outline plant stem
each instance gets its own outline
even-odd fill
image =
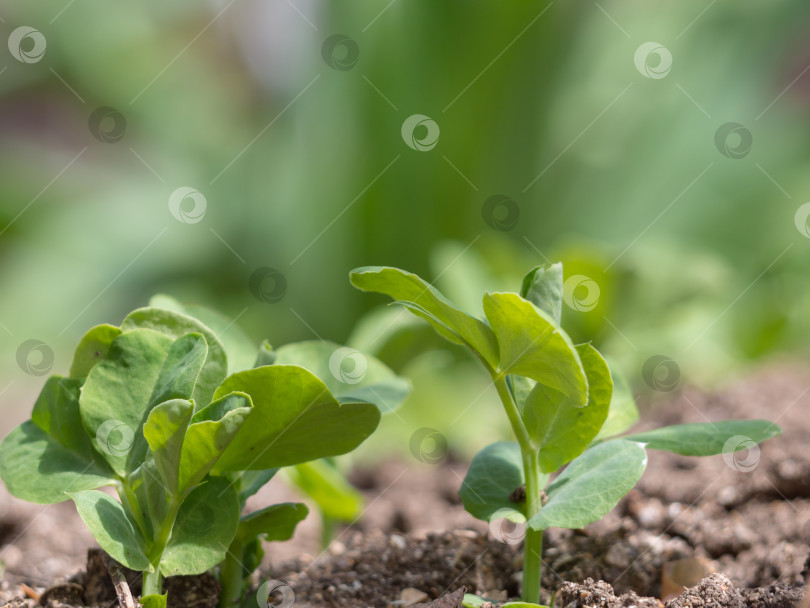
[[[500,372],[496,373],[492,372],[493,383],[497,391],[505,409],[511,425],[524,455],[524,462],[526,453],[534,453],[535,450],[516,404],[513,399],[506,382],[506,375]]]
[[[142,596],[153,595],[162,595],[162,576],[158,567],[152,572],[144,572],[143,575]]]
[[[493,382],[505,409],[521,449],[526,487],[526,519],[531,519],[541,509],[541,481],[545,477],[541,474],[537,457],[537,451],[531,439],[506,383],[505,375],[501,373],[492,373]],[[527,524],[524,545],[523,579],[522,600],[531,603],[539,604],[542,568],[542,530],[532,530]]]
[[[542,546],[543,530],[532,530],[527,524],[524,542],[524,549],[522,599],[527,602],[539,604],[542,572]],[[523,452],[523,458],[526,483],[526,515],[529,520],[538,513],[542,505],[540,481],[543,476],[540,473],[536,454],[534,450],[530,453]]]
[[[322,527],[321,528],[321,550],[326,550],[331,543],[334,537],[338,522],[337,520],[322,513],[321,518]]]
[[[224,560],[220,566],[219,577],[221,586],[221,590],[218,608],[231,608],[239,603],[242,597],[243,591],[242,587],[243,577],[243,569],[242,564],[244,556],[244,543],[237,534],[229,547]]]
[[[160,563],[164,552],[169,540],[181,503],[177,498],[173,498],[168,505],[167,515],[157,535],[151,550],[148,555],[149,560],[153,567],[153,572],[144,572],[142,595],[162,594],[162,576],[160,570]]]

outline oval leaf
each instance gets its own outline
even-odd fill
[[[250,395],[254,406],[247,420],[215,466],[214,471],[270,469],[346,453],[354,449],[376,429],[381,417],[377,407],[369,403],[338,403],[323,383],[309,371],[297,366],[271,365],[240,372],[229,377],[215,392],[216,399],[236,390]]]
[[[707,456],[725,453],[732,453],[749,447],[781,434],[781,429],[774,423],[764,420],[724,420],[716,422],[674,425],[623,437],[623,439],[645,443],[647,448],[667,451],[687,456]]]
[[[624,440],[613,440],[588,449],[568,466],[547,489],[548,501],[528,523],[532,529],[541,530],[551,527],[576,529],[598,520],[608,513],[637,483],[644,471],[647,461],[646,452],[641,444]]]
[[[67,492],[78,492],[115,484],[115,475],[102,459],[96,456],[89,460],[62,445],[30,420],[21,424],[9,433],[0,444],[0,476],[11,494],[21,499],[40,504],[58,503],[69,499]]]
[[[106,359],[93,366],[83,386],[79,402],[83,422],[91,436],[93,444],[117,473],[122,476],[127,473],[127,460],[136,438],[142,437],[141,427],[147,416],[152,394],[172,342],[168,336],[151,330],[141,329],[123,333],[113,341]]]
[[[520,448],[517,442],[500,441],[492,444],[479,451],[473,459],[460,489],[459,494],[465,509],[476,518],[486,521],[499,509],[508,508],[520,511],[525,514],[524,504],[510,501],[510,494],[525,484],[523,464]]]
[[[595,439],[599,440],[615,436],[625,431],[638,421],[639,414],[635,399],[625,377],[613,367],[611,373],[614,388],[607,418]]]
[[[160,564],[160,572],[166,576],[200,574],[211,568],[224,559],[228,548],[235,535],[239,521],[240,504],[234,484],[228,479],[220,477],[212,477],[189,494],[180,508],[167,546]]]
[[[150,299],[149,306],[173,311],[187,315],[197,320],[209,328],[219,338],[223,345],[227,356],[228,372],[233,373],[251,368],[255,357],[256,348],[253,342],[235,322],[216,311],[203,306],[191,303],[184,303],[164,294],[157,294]]]
[[[396,409],[407,396],[410,390],[410,382],[406,379],[398,376],[389,368],[376,358],[353,349],[326,341],[304,341],[283,346],[275,351],[275,364],[297,365],[306,368],[322,380],[333,395],[341,401],[357,402],[365,401],[376,404],[381,412],[385,413]]]
[[[529,395],[523,407],[523,417],[531,438],[539,448],[538,458],[541,470],[546,473],[553,473],[581,454],[598,433],[608,414],[612,391],[612,381],[607,364],[597,350],[588,343],[576,347],[587,376],[589,387],[587,408],[574,408],[565,394],[538,383]]]
[[[467,346],[492,368],[496,368],[498,357],[498,349],[495,337],[489,327],[481,321],[457,308],[435,288],[415,274],[391,267],[361,267],[350,272],[350,280],[354,286],[365,291],[371,291],[385,294],[400,302],[412,304],[411,311],[425,319],[434,326],[437,332],[452,342]]]
[[[588,397],[588,384],[579,356],[568,335],[555,325],[554,321],[530,302],[513,293],[489,293],[484,296],[483,304],[485,313],[496,336],[500,349],[500,371],[505,374],[513,374],[528,377],[567,395],[575,408],[586,405]]]
[[[245,541],[249,541],[261,535],[267,541],[283,541],[292,538],[296,527],[299,522],[306,518],[309,511],[305,504],[299,503],[279,503],[251,513],[240,519],[237,535]]]
[[[210,470],[232,442],[248,417],[252,406],[250,397],[243,393],[234,392],[216,400],[193,417],[184,437],[179,462],[179,481],[178,490],[181,494],[199,483]]]
[[[208,353],[204,365],[194,389],[193,400],[199,407],[208,404],[211,400],[213,392],[226,376],[228,365],[224,347],[219,339],[211,329],[199,321],[190,316],[174,311],[157,308],[148,307],[134,310],[125,318],[121,325],[121,330],[126,331],[141,328],[151,329],[176,339],[186,334],[193,333],[199,333],[204,336],[208,347]]]
[[[520,293],[521,297],[531,302],[555,321],[560,326],[563,300],[563,271],[562,264],[558,262],[547,266],[539,266],[534,268],[524,277]]]
[[[320,511],[326,517],[342,521],[350,521],[358,517],[362,511],[364,502],[363,497],[348,481],[344,475],[330,463],[324,460],[317,460],[297,465],[284,471],[296,486],[317,504]]]
[[[70,370],[71,377],[78,378],[85,378],[94,365],[105,358],[114,339],[121,334],[120,328],[106,323],[92,328],[82,337],[75,351]]]
[[[111,557],[126,567],[137,571],[154,571],[145,553],[143,539],[119,502],[101,491],[92,490],[84,492],[73,493],[69,496],[74,500],[79,514],[98,543]]]
[[[143,433],[153,455],[157,469],[170,492],[176,494],[178,490],[178,479],[181,451],[188,426],[193,414],[193,405],[190,401],[183,399],[173,399],[155,406],[151,411],[143,427]]]

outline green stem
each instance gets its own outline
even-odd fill
[[[494,384],[505,409],[521,449],[526,485],[526,514],[527,520],[531,519],[541,509],[541,482],[544,477],[541,473],[537,457],[537,450],[532,441],[506,382],[506,376],[502,373],[491,372]],[[542,530],[532,530],[527,526],[524,541],[524,555],[522,600],[531,603],[539,604],[542,568]]]
[[[158,567],[152,572],[144,572],[143,575],[142,596],[155,595],[162,595],[162,576]]]
[[[524,424],[519,411],[513,399],[506,382],[506,375],[499,372],[491,372],[493,383],[497,391],[505,409],[511,425],[524,455],[528,453],[534,453],[535,450],[527,430]]]
[[[142,595],[162,594],[162,576],[160,570],[160,563],[171,534],[180,507],[181,501],[177,499],[173,499],[169,504],[167,514],[163,524],[159,530],[154,543],[147,557],[153,567],[153,572],[144,572]]]
[[[224,560],[220,566],[219,577],[221,585],[221,590],[218,608],[231,608],[239,603],[243,594],[243,569],[242,564],[244,556],[244,543],[237,535],[231,543],[229,547]]]
[[[522,590],[522,599],[526,602],[539,604],[542,572],[542,548],[543,530],[534,530],[527,526],[524,541],[523,581]],[[540,472],[536,453],[532,452],[528,454],[524,452],[523,457],[526,485],[526,515],[529,520],[538,513],[542,505],[540,481],[543,477]]]
[[[322,525],[321,530],[321,550],[326,550],[329,546],[334,537],[338,522],[337,520],[322,513],[321,518]]]

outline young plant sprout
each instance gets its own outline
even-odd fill
[[[474,458],[459,493],[467,512],[484,521],[505,520],[525,526],[522,590],[522,601],[513,606],[537,605],[540,599],[542,534],[548,527],[581,528],[605,516],[639,480],[647,464],[646,448],[664,450],[688,456],[705,456],[736,451],[780,434],[779,426],[764,420],[734,420],[672,426],[617,438],[634,423],[637,417],[634,400],[614,394],[614,383],[605,359],[590,343],[575,345],[560,325],[563,296],[562,264],[534,268],[525,276],[519,293],[484,293],[483,300],[484,321],[464,312],[417,275],[392,267],[362,267],[350,272],[351,283],[361,290],[386,294],[429,323],[442,337],[469,350],[485,367],[500,398],[517,441],[498,441],[481,450]],[[464,605],[480,605],[481,599],[468,595]]]
[[[307,513],[305,505],[290,503],[270,506],[240,517],[247,498],[255,493],[280,469],[350,452],[376,429],[383,409],[401,401],[409,385],[376,360],[365,357],[370,371],[348,387],[331,377],[334,392],[307,367],[321,370],[339,346],[327,343],[291,345],[273,352],[265,343],[259,351],[217,313],[160,296],[148,307],[132,311],[119,326],[103,325],[92,328],[78,343],[68,377],[52,376],[46,382],[34,406],[31,419],[14,429],[0,444],[0,475],[13,496],[44,505],[73,499],[81,517],[105,552],[126,567],[143,572],[142,604],[154,608],[167,605],[161,581],[164,576],[202,573],[221,563],[222,606],[234,606],[243,599],[245,578],[261,559],[260,540],[287,540]],[[106,486],[115,487],[119,500],[97,489]]]

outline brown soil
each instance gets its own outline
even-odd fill
[[[763,445],[760,452],[739,452],[736,462],[719,457],[695,459],[651,451],[648,468],[638,487],[605,519],[580,531],[550,530],[545,539],[543,585],[546,592],[556,591],[555,607],[662,606],[661,596],[700,583],[666,602],[667,608],[705,606],[795,607],[800,602],[810,546],[810,450],[805,446],[810,433],[810,374],[785,367],[768,370],[712,395],[689,389],[657,404],[646,416],[644,427],[729,418],[766,417],[782,425],[784,435]],[[432,601],[462,587],[500,602],[516,596],[519,588],[520,547],[496,541],[485,525],[466,514],[456,498],[466,466],[446,461],[437,465],[398,461],[354,472],[351,478],[366,494],[368,507],[360,522],[343,530],[327,552],[317,552],[317,518],[309,517],[292,542],[270,545],[275,559],[267,562],[256,581],[281,580],[294,592],[296,608],[406,607]],[[42,593],[48,585],[81,569],[92,539],[68,504],[39,508],[12,499],[0,494],[0,557],[6,565],[0,596],[0,605],[36,606],[34,599],[25,599],[20,583],[30,585],[32,593]],[[56,606],[80,606],[94,600],[108,606],[113,596],[93,596],[87,590],[106,576],[91,566],[89,574],[80,574],[49,600]],[[216,584],[212,578],[182,577],[170,593],[170,605],[207,607]],[[257,499],[256,504],[295,497],[275,480]]]

